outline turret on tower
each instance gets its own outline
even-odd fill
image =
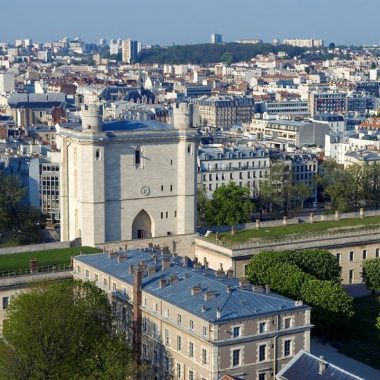
[[[173,105],[172,112],[172,123],[176,129],[187,129],[192,127],[193,125],[192,121],[193,115],[193,106],[192,104],[183,102],[184,103],[176,103]]]
[[[87,105],[82,105],[81,111],[82,127],[82,132],[91,133],[101,133],[102,131],[102,119],[99,112],[99,106],[95,104],[91,104]]]

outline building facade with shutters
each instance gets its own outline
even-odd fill
[[[112,299],[119,320],[129,333],[130,337],[142,360],[154,367],[155,379],[167,379],[171,373],[176,379],[191,380],[217,380],[228,374],[243,379],[270,380],[293,357],[302,349],[310,351],[310,308],[297,301],[291,300],[260,287],[254,287],[244,278],[234,280],[232,269],[215,271],[208,268],[208,263],[172,255],[167,250],[150,247],[142,250],[120,250],[115,252],[78,256],[74,258],[74,277],[86,281],[94,281],[97,286],[107,292]]]

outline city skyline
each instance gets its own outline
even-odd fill
[[[255,38],[270,42],[274,38],[322,38],[327,44],[331,42],[350,45],[371,44],[379,44],[380,40],[373,32],[380,4],[377,0],[363,0],[359,6],[351,0],[320,0],[317,7],[309,0],[290,0],[286,2],[277,0],[259,1],[235,0],[233,7],[224,0],[195,0],[186,9],[184,0],[164,0],[160,2],[153,0],[144,0],[137,3],[129,3],[122,0],[112,0],[108,2],[101,0],[66,0],[64,9],[60,13],[58,1],[40,0],[32,4],[23,0],[0,3],[0,15],[17,14],[17,28],[14,17],[4,17],[0,34],[0,41],[13,42],[17,39],[30,38],[36,41],[56,40],[66,36],[73,38],[78,36],[86,41],[97,41],[101,38],[132,38],[148,44],[191,44],[209,42],[211,33],[221,33],[224,41]],[[52,7],[58,15],[52,15]]]

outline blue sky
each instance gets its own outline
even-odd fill
[[[132,38],[147,43],[177,44],[207,42],[211,33],[215,32],[223,34],[223,40],[230,41],[246,38],[259,38],[269,42],[275,37],[282,38],[310,37],[323,39],[328,43],[332,41],[347,44],[380,44],[380,35],[378,29],[380,10],[380,0],[188,0],[28,0],[0,0],[0,41],[13,41],[17,38],[31,38],[37,41],[58,39],[65,36],[72,37],[78,36],[87,41],[96,41],[101,37],[108,38]]]

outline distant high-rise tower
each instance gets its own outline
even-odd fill
[[[213,44],[217,44],[222,43],[222,35],[220,34],[212,34],[211,37],[211,43]]]
[[[122,61],[129,64],[135,61],[138,55],[139,45],[138,41],[130,40],[123,40],[122,43]]]
[[[102,38],[99,40],[99,46],[102,47],[106,46],[107,42],[106,39]]]

